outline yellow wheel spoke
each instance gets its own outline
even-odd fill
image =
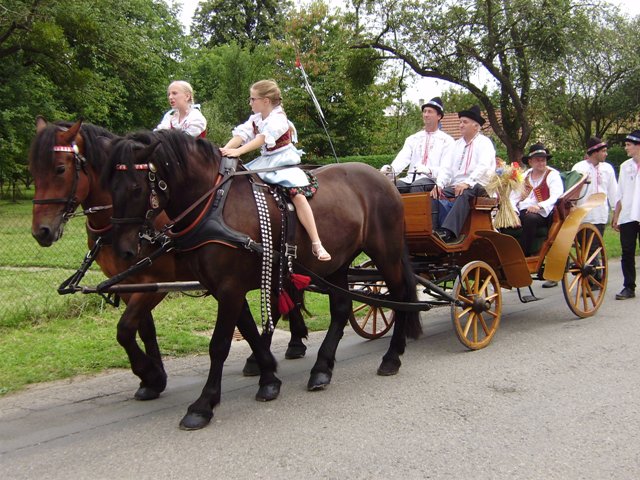
[[[482,314],[481,313],[478,317],[483,330],[486,336],[487,334],[487,337],[490,333],[490,329],[488,327]]]
[[[474,302],[469,298],[464,296],[458,295],[457,298],[458,300],[463,302],[467,304],[471,304]]]
[[[469,334],[469,330],[473,322],[473,316],[476,314],[472,312],[469,316],[467,321],[463,329],[463,335],[467,338]]]
[[[487,276],[484,280],[484,281],[478,292],[479,293],[481,294],[484,293],[491,282],[491,280],[492,280],[490,276]]]

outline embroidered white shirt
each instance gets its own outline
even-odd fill
[[[577,205],[579,206],[585,203],[591,194],[598,193],[605,193],[607,198],[604,204],[592,209],[583,219],[583,223],[606,224],[609,218],[609,210],[614,209],[617,198],[617,183],[613,167],[608,163],[602,162],[595,166],[587,160],[582,160],[574,165],[572,170],[577,171],[588,177],[588,182],[582,189]]]
[[[408,167],[406,176],[398,179],[406,183],[410,183],[429,176],[436,179],[441,169],[446,168],[445,164],[449,158],[449,154],[454,142],[452,137],[439,129],[434,132],[426,132],[424,129],[406,138],[403,147],[397,155],[391,165],[395,174],[400,174],[404,169]],[[426,169],[426,173],[417,173],[415,169],[422,165]]]
[[[199,110],[200,105],[194,104],[181,122],[179,119],[179,112],[174,109],[171,110],[166,113],[161,121],[154,130],[169,129],[176,129],[181,130],[195,137],[199,136],[206,130],[207,122],[205,118]]]
[[[633,159],[629,159],[621,164],[618,182],[618,196],[617,200],[621,202],[621,210],[618,219],[618,224],[622,224],[640,220],[640,164]]]

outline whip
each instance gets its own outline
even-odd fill
[[[300,60],[297,56],[295,64],[296,68],[300,69],[306,90],[310,96],[317,112],[319,116],[322,126],[327,137],[334,157],[337,163],[339,163],[338,157],[337,157],[334,146],[327,128],[328,125],[323,112],[315,94],[309,82],[308,77]]]

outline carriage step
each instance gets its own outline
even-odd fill
[[[540,300],[539,298],[534,295],[527,295],[520,297],[521,302],[523,303],[527,303]]]
[[[529,294],[527,295],[522,295],[521,293],[521,289],[517,288],[518,297],[522,303],[527,303],[540,300],[540,298],[536,297],[531,288],[531,286],[528,287]]]

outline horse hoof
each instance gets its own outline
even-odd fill
[[[324,390],[326,386],[330,384],[331,379],[331,375],[323,372],[317,373],[312,373],[307,385],[308,391],[313,391]]]
[[[243,376],[251,377],[260,375],[261,373],[259,366],[257,362],[253,357],[249,357],[246,361],[245,365],[242,371]]]
[[[134,396],[135,400],[144,401],[156,399],[160,396],[160,392],[148,387],[142,386],[135,392]]]
[[[255,397],[257,401],[265,402],[275,400],[279,396],[281,383],[273,383],[272,384],[268,384],[260,387]]]
[[[286,351],[285,354],[285,359],[297,359],[302,358],[305,356],[307,347],[303,345],[300,346],[289,346]]]
[[[185,415],[181,421],[179,426],[181,430],[189,431],[193,430],[197,430],[205,427],[209,424],[212,417],[213,417],[213,413],[209,414],[205,414],[190,412]]]
[[[387,360],[383,360],[376,373],[381,376],[389,376],[397,374],[399,371],[401,364],[400,360],[395,361]]]

